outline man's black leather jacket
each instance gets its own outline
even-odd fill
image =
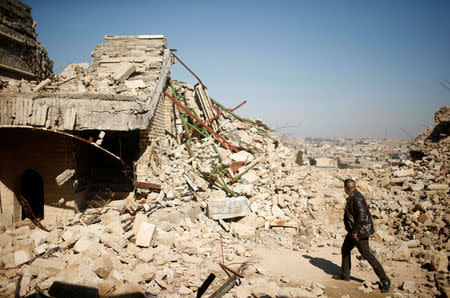
[[[345,211],[344,216],[344,222],[346,230],[350,233],[358,235],[358,238],[367,238],[371,235],[375,233],[374,227],[371,215],[365,199],[359,191],[356,190],[350,194],[346,201]]]

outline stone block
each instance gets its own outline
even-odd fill
[[[31,260],[31,256],[29,252],[26,250],[20,250],[14,253],[14,257],[15,265],[18,266],[28,262]]]
[[[125,64],[120,64],[120,66],[116,69],[112,75],[113,79],[118,82],[122,82],[127,79],[130,75],[136,71],[136,66],[132,64],[127,63]]]
[[[232,222],[230,227],[232,234],[239,238],[240,239],[250,239],[254,237],[256,231],[254,227],[242,224],[236,222]]]
[[[215,220],[222,219],[226,219],[240,217],[245,216],[249,213],[248,206],[248,202],[246,197],[242,196],[239,197],[210,200],[207,203],[207,209],[209,217]]]
[[[61,243],[61,238],[62,230],[57,229],[53,229],[49,234],[47,238],[47,242],[50,243],[58,244]]]
[[[104,279],[108,278],[108,277],[113,269],[114,271],[114,266],[112,261],[111,260],[110,256],[106,255],[103,255],[95,261],[93,265],[93,268],[94,272]]]
[[[401,289],[409,293],[415,293],[416,289],[415,286],[415,282],[413,281],[404,281],[401,287]]]
[[[49,259],[36,258],[31,264],[30,267],[30,273],[35,276],[39,275],[40,274],[44,274],[50,277],[55,276],[62,270],[66,267],[66,263],[64,261],[55,258]]]
[[[136,245],[145,247],[149,247],[151,243],[152,239],[154,235],[156,226],[153,224],[145,222],[143,222],[136,237]]]
[[[103,233],[101,237],[101,242],[106,246],[111,248],[116,251],[120,253],[123,248],[125,247],[128,242],[125,236],[116,234],[104,233]]]
[[[95,244],[97,244],[97,241],[95,240],[84,237],[80,237],[73,248],[74,251],[78,253],[81,253],[87,251]]]
[[[146,214],[142,213],[137,213],[134,220],[133,227],[133,232],[134,232],[136,236],[143,222],[146,222],[148,217]]]
[[[146,85],[143,80],[126,80],[125,83],[126,87],[130,89],[145,88],[146,86]]]
[[[408,168],[410,169],[401,169],[393,172],[393,175],[400,178],[401,177],[405,177],[414,176],[414,169],[412,168]]]
[[[30,229],[29,226],[22,226],[24,227],[16,228],[14,231],[14,235],[17,236],[22,236],[29,237],[30,233]]]
[[[144,263],[140,263],[134,268],[134,272],[135,272],[140,275],[145,282],[147,282],[153,279],[157,270],[157,268],[148,264]]]
[[[425,185],[421,183],[417,183],[419,184],[410,184],[411,190],[416,192],[421,191],[423,190]]]
[[[239,152],[231,154],[229,157],[232,161],[239,162],[244,162],[244,164],[250,162],[254,160],[254,159],[253,155],[248,152],[244,151],[239,151]]]
[[[160,244],[162,244],[171,247],[175,241],[179,236],[177,232],[173,231],[166,232],[161,230],[162,231],[158,230],[157,239],[157,243]]]
[[[448,272],[447,267],[448,269],[448,261],[447,254],[443,252],[436,252],[438,251],[434,252],[431,258],[431,263],[433,270],[440,272]]]
[[[58,186],[62,186],[64,184],[70,179],[74,176],[75,172],[75,170],[73,169],[67,169],[65,170],[55,178],[55,180]]]
[[[139,274],[133,270],[133,271],[126,269],[123,270],[123,275],[126,282],[128,282],[132,284],[137,284],[143,281],[143,277]]]
[[[34,240],[35,244],[35,246],[38,246],[46,242],[49,234],[49,232],[44,231],[40,229],[36,228],[30,234],[30,238]]]
[[[47,79],[46,79],[42,81],[36,86],[34,90],[35,92],[39,91],[43,89],[52,82],[51,81],[48,77]]]
[[[48,248],[49,245],[46,243],[44,243],[38,246],[34,249],[34,252],[36,255],[40,255],[46,252]]]
[[[448,187],[449,188],[447,184],[440,184],[434,183],[436,184],[431,184],[427,186],[427,190],[432,191],[448,191]]]
[[[393,260],[398,261],[405,261],[409,262],[411,256],[411,252],[407,246],[408,245],[402,245],[393,253],[392,258]]]
[[[259,181],[260,177],[257,175],[255,171],[249,171],[241,177],[241,181],[246,184],[252,184],[252,185]]]

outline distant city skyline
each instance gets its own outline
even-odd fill
[[[31,7],[39,40],[46,48],[51,59],[55,62],[54,71],[58,73],[71,63],[92,62],[90,54],[97,44],[103,43],[103,35],[164,34],[170,47],[178,49],[177,54],[202,80],[208,88],[210,96],[230,108],[239,105],[244,99],[248,102],[236,112],[245,117],[264,120],[280,135],[307,137],[370,137],[407,138],[414,137],[434,123],[434,114],[441,106],[450,104],[450,91],[440,84],[450,78],[450,17],[450,1],[302,1],[119,1],[83,1],[27,0],[23,2]],[[172,68],[172,78],[195,84],[195,79],[177,63]]]

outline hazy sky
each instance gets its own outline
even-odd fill
[[[400,137],[415,136],[433,123],[434,112],[442,106],[450,104],[450,91],[442,87],[440,82],[450,79],[450,1],[260,1],[117,1],[113,0],[97,1],[25,0],[31,6],[39,41],[46,47],[49,55],[55,61],[54,72],[61,72],[69,63],[92,62],[90,54],[97,44],[104,42],[103,35],[164,34],[170,47],[178,49],[177,55],[196,72],[208,88],[210,96],[228,107],[235,107],[244,100],[248,102],[237,112],[245,117],[262,119],[283,135],[306,136],[383,137]],[[196,80],[178,63],[173,66],[172,78],[192,83]]]

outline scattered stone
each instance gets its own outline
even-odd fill
[[[432,254],[431,263],[433,270],[440,272],[448,272],[448,258],[446,253],[442,252],[435,252]]]
[[[66,267],[66,263],[65,262],[55,258],[44,259],[40,258],[37,258],[31,263],[30,268],[30,273],[35,276],[36,276],[42,273],[42,274],[46,274],[48,276],[55,276],[62,270]]]
[[[153,238],[155,231],[156,226],[153,224],[145,222],[143,222],[138,233],[136,237],[136,245],[145,247],[149,247]]]
[[[108,278],[112,270],[114,270],[114,266],[113,263],[108,255],[103,255],[95,261],[93,265],[93,269],[95,273],[96,273],[104,279]]]
[[[402,245],[393,253],[392,258],[393,260],[400,261],[404,261],[408,262],[410,261],[411,253],[407,245]]]
[[[407,280],[409,281],[404,281],[401,287],[401,289],[409,293],[414,294],[416,292],[415,285],[414,281],[413,281]]]
[[[14,255],[15,265],[18,266],[28,262],[31,260],[31,256],[29,252],[25,250],[21,250],[14,253]]]
[[[236,222],[232,222],[231,225],[231,232],[232,234],[237,236],[240,239],[252,239],[255,235],[255,228],[253,227],[242,224]]]

